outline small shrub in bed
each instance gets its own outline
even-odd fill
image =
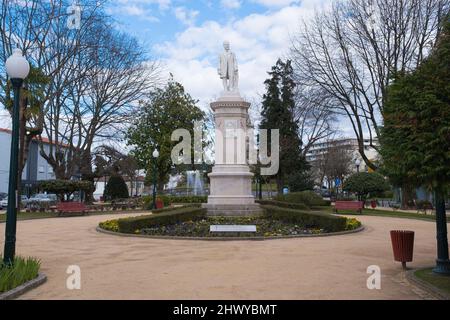
[[[40,267],[40,261],[36,259],[32,258],[27,258],[15,257],[13,266],[6,265],[0,262],[0,293],[2,293],[13,289],[27,282],[36,278],[38,274]]]
[[[301,192],[297,192],[289,193],[285,195],[280,195],[276,196],[274,200],[279,201],[293,203],[300,203],[305,205],[309,207],[319,206],[323,206],[327,205],[327,204],[320,195],[319,195],[312,191],[303,191]]]
[[[119,232],[124,233],[136,233],[137,230],[154,226],[163,225],[173,224],[185,221],[201,219],[205,217],[207,210],[203,208],[187,207],[183,207],[153,215],[149,215],[119,219],[118,222],[118,226]]]
[[[361,222],[354,218],[347,218],[346,225],[346,230],[354,230],[360,227],[361,226]]]
[[[267,205],[278,206],[278,207],[294,209],[299,210],[307,210],[310,208],[309,207],[302,203],[298,203],[288,202],[273,200],[256,200],[256,202],[262,205]]]
[[[172,204],[197,204],[206,203],[207,201],[207,196],[179,196],[163,195],[159,195],[158,198],[162,200],[164,204],[164,206],[168,206]],[[151,209],[152,203],[152,196],[145,196],[143,200],[144,202],[144,207],[148,209]]]
[[[308,228],[316,228],[323,229],[327,232],[337,232],[346,230],[347,219],[343,217],[334,216],[330,214],[313,212],[308,212],[297,210],[272,206],[263,205],[262,207],[265,213],[264,214],[267,218],[283,220],[284,221],[294,223],[298,223]]]

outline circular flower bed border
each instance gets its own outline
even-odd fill
[[[281,236],[268,236],[266,237],[262,236],[240,237],[233,236],[221,237],[195,237],[173,236],[166,236],[148,235],[125,233],[116,232],[103,229],[97,225],[96,229],[98,232],[116,236],[127,237],[147,238],[152,239],[177,240],[190,240],[213,241],[239,241],[243,240],[246,241],[250,240],[257,241],[269,240],[284,239],[300,238],[315,237],[323,237],[343,235],[357,233],[362,231],[366,228],[362,225],[356,229],[337,232],[326,233],[312,234],[287,235]]]

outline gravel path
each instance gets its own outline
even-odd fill
[[[20,297],[24,299],[429,299],[429,295],[411,285],[405,280],[400,264],[393,262],[389,233],[390,229],[407,229],[416,231],[415,256],[411,267],[421,267],[433,265],[435,256],[435,226],[433,222],[405,219],[364,216],[359,218],[366,227],[365,231],[355,234],[330,237],[287,239],[260,241],[234,241],[230,242],[162,240],[121,237],[98,233],[95,228],[100,221],[114,218],[114,216],[87,216],[89,217],[57,218],[18,222],[17,253],[23,256],[36,256],[42,260],[42,270],[48,277],[47,283]],[[370,290],[366,288],[367,268],[371,265],[379,265],[382,272],[381,290]],[[81,290],[70,290],[66,289],[67,269],[69,265],[78,265],[81,269]],[[1,243],[2,249],[4,238],[4,222],[0,226]]]

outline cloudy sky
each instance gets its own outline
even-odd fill
[[[223,40],[230,40],[232,50],[236,53],[240,71],[240,93],[250,102],[259,103],[265,88],[263,82],[267,77],[267,73],[279,57],[286,57],[289,49],[290,37],[298,28],[302,20],[312,16],[315,10],[331,5],[331,0],[111,0],[106,10],[117,22],[117,28],[138,38],[154,58],[159,60],[163,66],[162,76],[167,77],[172,73],[175,79],[183,84],[188,92],[196,99],[200,100],[199,106],[204,109],[208,108],[209,103],[221,93],[222,85],[217,73],[218,56],[222,49]],[[3,109],[0,113],[0,127],[11,127],[9,114]]]
[[[165,74],[173,73],[175,80],[180,81],[194,98],[199,99],[203,108],[221,92],[221,82],[217,75],[217,65],[218,55],[222,50],[222,42],[229,39],[233,51],[237,54],[240,71],[240,90],[242,95],[254,102],[264,91],[263,83],[267,76],[267,72],[279,57],[283,57],[288,53],[290,35],[297,29],[301,19],[312,15],[317,7],[329,5],[330,0],[194,0],[116,0],[107,10],[118,21],[118,27],[135,36],[147,46],[152,55],[163,62]]]

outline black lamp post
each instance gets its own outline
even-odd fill
[[[156,193],[157,175],[157,158],[159,157],[159,153],[157,149],[155,148],[152,155],[153,157],[153,209],[156,209]]]
[[[7,73],[13,86],[14,96],[14,102],[12,116],[11,148],[9,174],[8,199],[5,234],[4,256],[3,259],[5,264],[13,264],[15,255],[16,231],[17,213],[19,200],[18,181],[18,166],[19,144],[19,122],[20,100],[20,90],[24,80],[28,75],[30,67],[26,59],[23,57],[20,49],[15,49],[12,55],[7,60],[5,64]]]

